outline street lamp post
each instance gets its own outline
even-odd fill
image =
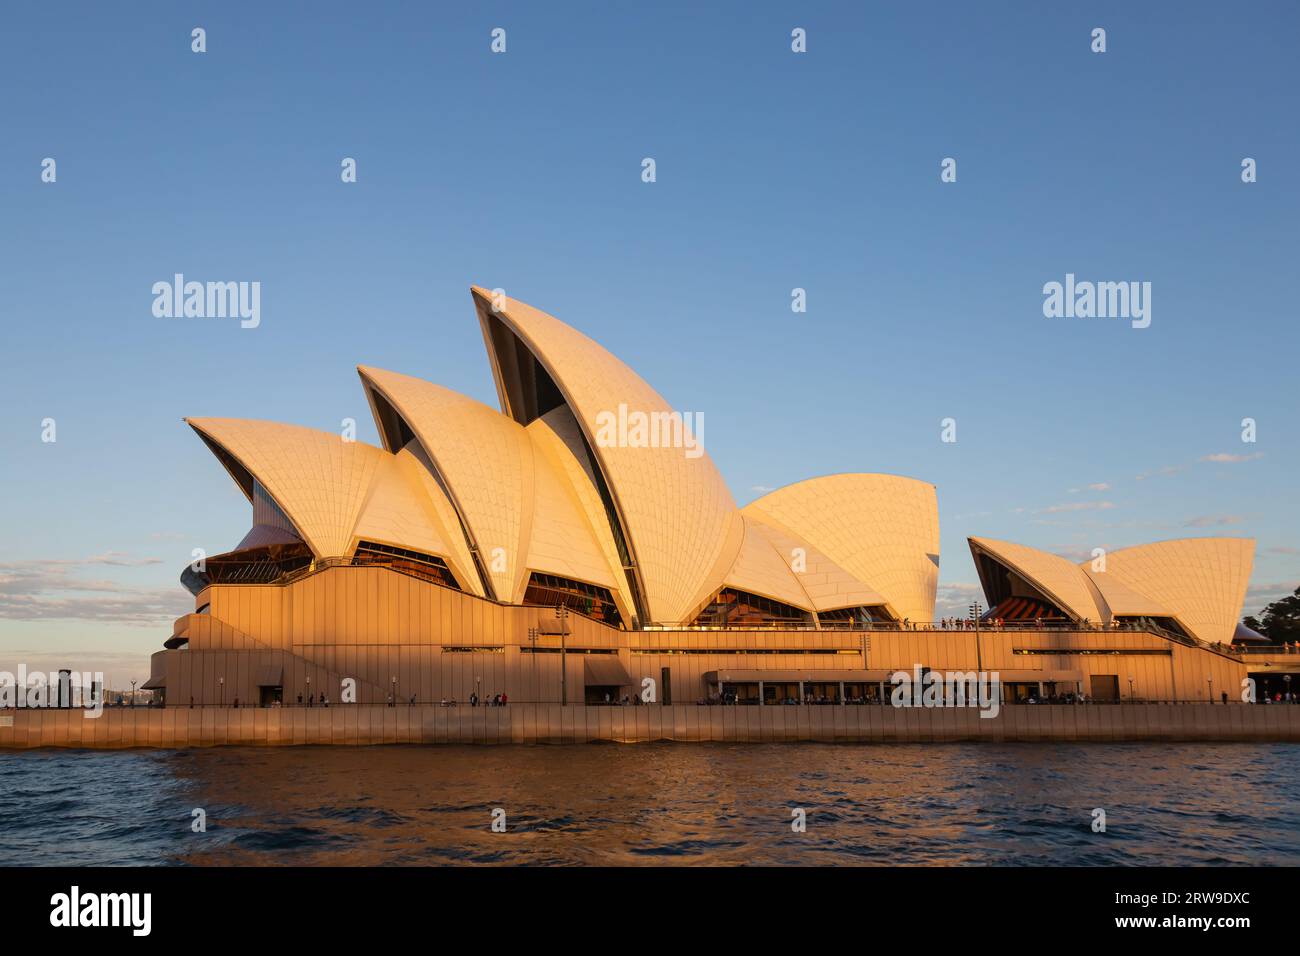
[[[1213,692],[1212,688],[1213,682],[1213,678],[1210,674],[1207,678],[1207,683],[1209,687],[1208,694],[1209,703],[1213,703]]]
[[[1133,675],[1129,675],[1128,680],[1130,687],[1130,700],[1134,699],[1133,687],[1134,683],[1134,679]]]
[[[1283,676],[1284,685],[1286,688],[1286,693],[1284,698],[1284,702],[1289,703],[1291,702],[1291,696],[1290,687],[1292,676],[1288,674]]]
[[[970,615],[975,627],[975,642],[977,654],[977,670],[982,673],[983,672],[982,661],[982,653],[980,645],[980,616],[982,609],[980,604],[977,602],[969,606]]]
[[[557,604],[555,614],[561,625],[561,700],[562,706],[567,706],[567,627],[568,607],[562,604]]]
[[[131,683],[132,687],[131,700],[131,707],[134,707],[135,703],[136,688],[137,680],[132,679]]]
[[[392,676],[390,681],[391,685],[390,700],[391,706],[396,707],[397,703],[397,676]]]
[[[224,708],[224,676],[219,676],[218,680],[220,691],[220,696],[221,704]]]
[[[537,652],[537,647],[538,627],[529,627],[528,634],[532,650],[534,681],[534,696],[537,701],[540,701],[540,689],[538,675]]]
[[[311,680],[309,675],[305,677],[306,687],[307,707],[312,707],[313,703],[311,691]]]

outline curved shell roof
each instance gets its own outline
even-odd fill
[[[395,455],[380,452],[380,463],[355,528],[354,538],[420,551],[443,557],[463,590],[482,596],[482,589],[450,503],[428,473],[412,449],[408,446]]]
[[[1208,642],[1230,643],[1241,613],[1253,564],[1254,540],[1245,538],[1207,537],[1156,542],[1108,552],[1105,576],[1113,575],[1130,588],[1153,599],[1169,609],[1173,616],[1194,635]]]
[[[1000,540],[972,537],[969,541],[972,547],[984,550],[1032,584],[1074,619],[1101,622],[1105,617],[1095,598],[1087,576],[1080,567],[1062,557],[1036,548]]]
[[[683,447],[630,447],[624,442],[598,444],[601,415],[617,415],[621,406],[630,412],[672,414],[671,406],[625,364],[588,337],[555,318],[514,299],[500,298],[493,309],[491,291],[473,288],[504,412],[525,423],[545,410],[533,396],[518,389],[518,381],[536,382],[540,370],[529,363],[531,356],[560,393],[580,425],[607,484],[633,559],[649,622],[671,623],[685,620],[696,605],[716,589],[740,548],[744,529],[733,498],[707,453],[690,458]]]
[[[741,516],[744,523],[744,536],[742,546],[733,566],[725,577],[724,586],[759,595],[808,611],[814,610],[813,604],[790,566],[764,533],[759,520]]]
[[[744,511],[742,515],[746,522],[747,538],[752,528],[766,537],[776,552],[795,574],[797,582],[810,601],[814,610],[824,611],[848,607],[887,605],[886,599],[872,588],[837,565],[805,540],[768,522],[761,513]]]
[[[1108,552],[1104,571],[1093,570],[1091,560],[1078,566],[1061,557],[1027,546],[984,538],[970,538],[973,552],[981,549],[1020,574],[1077,619],[1106,621],[1115,616],[1173,617],[1192,635],[1208,642],[1230,643],[1240,616],[1253,563],[1254,542],[1250,539],[1209,537],[1157,542]]]
[[[582,504],[570,484],[569,477],[553,457],[568,452],[540,418],[525,430],[535,447],[537,465],[535,479],[536,508],[526,564],[529,569],[551,573],[615,590],[618,586],[605,557],[597,542]]]
[[[252,501],[250,474],[257,479],[292,522],[317,557],[343,556],[350,552],[354,528],[372,480],[385,452],[367,444],[344,440],[340,435],[297,426],[265,421],[222,418],[186,418],[186,422],[219,454],[232,457],[222,461]],[[247,474],[237,474],[239,467]]]
[[[571,574],[567,576],[608,586],[625,621],[629,625],[636,611],[627,591],[626,579],[605,511],[588,461],[578,425],[566,408],[558,408],[526,426],[541,461],[544,457],[563,479],[584,518],[592,540],[604,562],[605,573],[594,572],[592,577]],[[540,555],[530,561],[544,562]]]
[[[1125,584],[1120,577],[1107,571],[1103,572],[1093,570],[1091,561],[1079,565],[1100,594],[1104,603],[1109,610],[1110,616],[1135,616],[1170,617],[1174,615],[1159,602]]]
[[[510,298],[491,306],[490,293],[473,289],[504,413],[424,380],[372,368],[359,368],[384,441],[384,450],[313,429],[271,422],[221,418],[187,418],[254,503],[255,541],[271,532],[260,525],[290,525],[318,557],[346,556],[360,537],[440,555],[468,592],[518,604],[532,569],[609,588],[627,622],[684,624],[725,585],[808,610],[885,605],[896,617],[920,621],[933,618],[940,552],[935,487],[912,479],[880,474],[843,474],[811,479],[774,491],[739,511],[708,454],[678,445],[602,440],[604,416],[677,415],[661,396],[607,350],[553,317]],[[1113,614],[1175,617],[1191,634],[1208,641],[1231,641],[1251,573],[1253,540],[1199,537],[1111,551],[1105,572],[1012,542],[971,537],[971,547],[1025,578],[1075,618],[1105,620]]]
[[[897,618],[923,622],[933,618],[938,576],[939,535],[937,501],[934,485],[908,478],[876,474],[843,474],[814,478],[784,487],[750,503],[744,510],[783,531],[802,538],[883,598]]]
[[[468,533],[471,544],[498,600],[512,601],[523,592],[527,578],[525,564],[534,509],[534,456],[532,443],[522,427],[487,406],[457,392],[414,377],[375,368],[358,367],[364,383],[382,395],[420,441]]]

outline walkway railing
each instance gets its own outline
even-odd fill
[[[268,705],[232,704],[168,704],[166,710],[323,710],[371,708],[408,710],[414,708],[432,708],[474,712],[480,709],[507,709],[527,705],[562,706],[559,701],[512,700],[507,704],[496,705],[483,702],[474,706],[465,701],[450,702],[418,701],[413,705],[406,702],[392,705],[381,702],[332,703],[327,706],[299,704]],[[1300,704],[1300,694],[1290,701],[1259,700],[1253,704],[1229,697],[1228,701],[1204,699],[1125,698],[1116,700],[1096,699],[1049,699],[1000,701],[1000,706],[1083,706],[1205,704],[1213,705],[1280,706]],[[774,707],[793,706],[825,707],[830,706],[893,706],[888,694],[889,685],[886,681],[886,698],[809,701],[785,700],[768,702],[762,706]],[[717,700],[699,700],[675,702],[675,706],[760,706],[757,698],[724,702]],[[572,702],[566,706],[641,708],[663,706],[659,703],[635,703],[629,702]],[[164,710],[164,705],[137,703],[134,708],[126,704],[118,705],[104,704],[107,710]],[[7,713],[15,708],[0,708]],[[936,705],[935,709],[952,709]]]

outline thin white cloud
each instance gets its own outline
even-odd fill
[[[1052,505],[1045,508],[1036,509],[1035,514],[1053,514],[1057,513],[1098,510],[1109,510],[1115,507],[1114,503],[1109,501],[1079,501]]]
[[[122,552],[110,551],[103,554],[86,559],[84,564],[99,564],[128,567],[154,565],[163,563],[162,559],[154,557],[133,558],[127,554]]]
[[[77,568],[98,565],[129,567],[160,563],[157,559],[133,559],[123,553],[112,552],[85,559],[47,559],[0,563],[0,619],[23,620],[82,620],[152,627],[171,620],[193,607],[180,587],[136,587],[105,579],[83,577],[76,573]]]
[[[958,616],[963,617],[967,616],[970,604],[984,599],[982,588],[977,584],[961,582],[939,584],[937,589],[935,609],[935,617],[942,618]]]
[[[1251,584],[1247,590],[1243,614],[1258,615],[1263,608],[1269,604],[1294,594],[1300,582],[1295,581]]]
[[[1147,472],[1136,475],[1134,480],[1143,481],[1154,476],[1169,477],[1180,473],[1185,469],[1186,465],[1175,465],[1171,466],[1166,466],[1154,472]]]
[[[1069,545],[1067,546],[1055,547],[1050,549],[1051,553],[1055,554],[1068,560],[1078,563],[1087,560],[1091,560],[1095,557],[1092,552],[1094,547],[1105,547],[1100,545],[1092,546]]]
[[[1224,463],[1239,463],[1259,459],[1263,457],[1262,451],[1244,455],[1226,453],[1217,453],[1204,456],[1199,460],[1203,462]]]
[[[89,565],[104,565],[126,567],[134,567],[161,564],[163,559],[155,557],[142,557],[136,558],[125,552],[108,551],[101,554],[84,558],[62,559],[33,559],[17,563],[0,563],[0,571],[16,568],[23,569],[39,567],[53,568],[58,567],[73,567]]]
[[[1243,516],[1227,514],[1223,515],[1209,515],[1193,517],[1184,522],[1184,527],[1197,528],[1223,526],[1239,524],[1244,520]]]

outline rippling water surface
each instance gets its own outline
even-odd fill
[[[164,752],[46,751],[0,753],[0,864],[25,864],[675,864],[1300,864],[1300,745],[1077,744],[839,746],[839,745],[639,745],[214,749]],[[791,807],[807,813],[807,833],[791,832]],[[491,812],[505,809],[508,833],[491,833]],[[1092,809],[1106,810],[1107,833],[1091,832]],[[206,810],[207,833],[190,831],[194,808]]]

